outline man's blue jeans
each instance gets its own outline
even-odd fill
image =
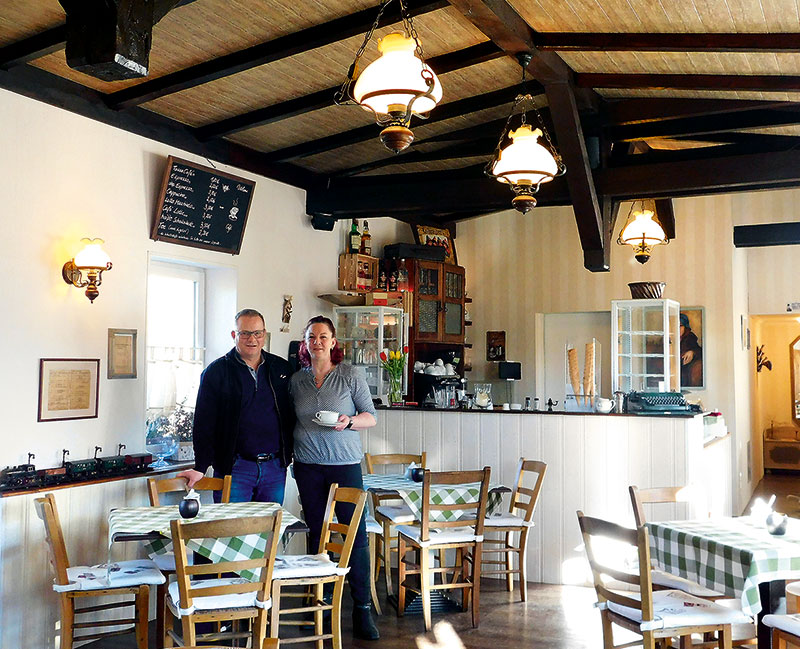
[[[283,503],[285,490],[286,470],[281,464],[278,458],[266,461],[256,462],[237,457],[234,462],[232,470],[231,502],[247,502],[251,501]],[[214,502],[219,502],[220,498],[219,492],[214,492]],[[215,470],[215,477],[220,477]]]

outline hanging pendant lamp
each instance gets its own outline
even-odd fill
[[[662,226],[655,219],[655,210],[647,209],[644,200],[633,202],[626,222],[616,242],[621,245],[629,245],[633,248],[635,259],[642,264],[646,263],[650,258],[653,246],[667,244],[669,241]],[[641,209],[635,210],[634,208],[637,202],[641,203]]]

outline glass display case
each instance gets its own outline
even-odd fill
[[[380,366],[379,354],[384,349],[395,351],[402,350],[403,346],[407,345],[408,333],[404,311],[400,308],[380,306],[360,306],[356,307],[334,307],[334,320],[337,331],[337,339],[344,352],[344,362],[364,368],[368,385],[372,396],[386,399],[389,389],[388,379]],[[403,376],[403,393],[407,392],[408,366]]]
[[[612,300],[612,390],[627,393],[635,391],[680,392],[680,335],[679,324],[680,306],[678,302],[666,299]]]

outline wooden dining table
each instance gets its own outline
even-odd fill
[[[770,647],[770,630],[761,623],[763,615],[773,612],[779,598],[783,593],[785,580],[800,579],[800,520],[790,519],[786,534],[781,536],[770,535],[764,523],[746,516],[692,520],[646,523],[650,536],[650,548],[654,566],[676,575],[693,580],[703,586],[741,600],[742,611],[756,618],[758,625],[758,646],[766,649]]]

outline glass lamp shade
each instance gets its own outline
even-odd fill
[[[427,92],[427,84],[421,73],[425,70],[432,76],[434,83],[431,97],[420,97],[413,103],[412,112],[418,114],[429,112],[442,99],[442,88],[438,78],[433,71],[416,56],[415,51],[416,45],[414,40],[401,33],[392,33],[377,42],[381,56],[365,68],[356,81],[353,91],[353,98],[366,109],[372,109],[378,114],[387,115],[393,112],[405,113],[409,103],[415,95]]]
[[[85,238],[80,241],[85,244],[83,249],[75,256],[74,261],[75,266],[80,269],[87,269],[91,268],[106,269],[110,262],[110,258],[100,246],[105,242],[101,239],[91,239]]]
[[[628,222],[621,233],[619,239],[624,244],[654,246],[665,242],[666,236],[664,231],[660,224],[652,220],[654,215],[653,211],[645,209],[640,211],[634,211],[632,214],[633,219]]]
[[[529,125],[525,124],[508,134],[513,142],[501,150],[497,160],[492,168],[492,174],[501,182],[516,185],[530,185],[537,186],[541,183],[551,181],[558,172],[558,166],[553,156],[547,148],[539,144],[538,140],[542,133],[540,129],[532,129]]]

